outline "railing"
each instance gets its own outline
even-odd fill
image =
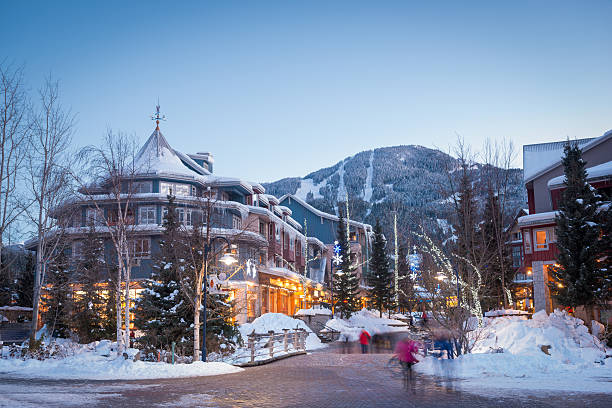
[[[238,353],[237,359],[247,364],[252,364],[258,361],[268,361],[279,355],[285,355],[296,352],[302,352],[306,350],[306,339],[309,333],[305,329],[297,328],[292,330],[284,328],[282,333],[277,333],[270,331],[266,334],[258,334],[254,332],[248,335],[247,347],[243,349],[243,353]]]

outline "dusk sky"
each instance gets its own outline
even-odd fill
[[[50,71],[61,83],[64,101],[78,116],[74,147],[100,143],[107,128],[124,131],[144,142],[155,127],[150,118],[158,99],[168,120],[160,126],[172,147],[185,152],[210,151],[215,155],[215,174],[264,182],[292,176],[302,176],[366,149],[403,144],[418,144],[447,150],[459,133],[477,150],[485,138],[511,138],[516,145],[574,138],[595,137],[612,128],[612,38],[610,32],[612,1],[457,2],[360,1],[198,2],[63,2],[3,1],[0,10],[0,58],[24,64],[29,86],[35,90]],[[520,155],[514,163],[521,166]]]

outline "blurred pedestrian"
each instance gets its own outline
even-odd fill
[[[402,366],[403,373],[404,387],[408,388],[409,381],[413,387],[413,392],[415,392],[413,377],[412,366],[420,361],[415,357],[418,354],[419,344],[415,341],[409,338],[405,338],[398,342],[395,351],[397,358],[399,359]]]
[[[368,351],[368,347],[371,337],[369,333],[364,329],[361,332],[359,339],[361,347],[362,354],[366,354]]]

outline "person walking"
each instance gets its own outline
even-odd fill
[[[413,365],[420,361],[416,358],[419,348],[419,343],[409,338],[405,338],[398,343],[395,350],[396,355],[402,366],[404,386],[407,390],[409,381],[413,386],[413,392],[415,392],[412,369]]]
[[[368,351],[368,347],[371,337],[370,335],[364,328],[361,333],[359,338],[361,346],[362,354],[366,354]]]

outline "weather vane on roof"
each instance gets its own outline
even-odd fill
[[[158,102],[156,106],[156,112],[155,114],[151,116],[151,119],[156,121],[156,126],[157,124],[156,130],[159,130],[159,124],[160,120],[165,121],[166,119],[165,115],[161,115],[160,112],[160,110],[159,99]]]

